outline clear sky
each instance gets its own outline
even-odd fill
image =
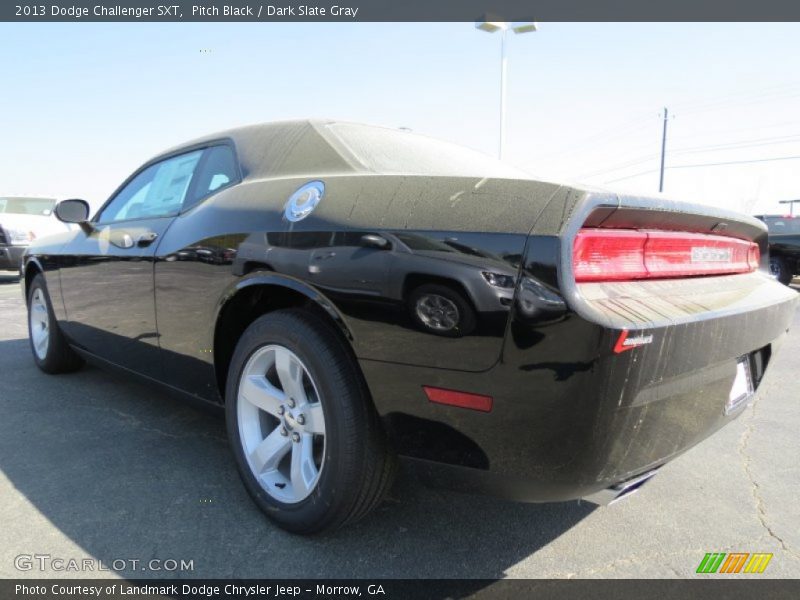
[[[98,205],[140,163],[170,146],[204,134],[242,124],[299,117],[327,117],[408,128],[494,154],[497,149],[499,88],[499,37],[475,30],[470,23],[442,24],[12,24],[0,24],[0,132],[0,193],[83,197]],[[509,39],[508,162],[548,179],[577,181],[647,194],[657,193],[662,107],[670,108],[665,195],[752,212],[785,212],[775,201],[800,197],[800,24],[580,24],[542,23],[539,31]]]

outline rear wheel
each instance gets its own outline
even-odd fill
[[[228,434],[241,478],[256,504],[279,526],[296,533],[313,533],[334,528],[361,518],[378,504],[393,478],[395,464],[378,417],[356,364],[337,335],[328,324],[313,314],[298,310],[284,310],[262,316],[250,325],[238,343],[231,363],[226,391],[226,413]]]
[[[788,261],[784,257],[778,256],[770,256],[770,272],[779,282],[785,285],[789,285],[793,277],[793,274]]]
[[[64,337],[55,318],[43,275],[38,273],[32,280],[28,293],[28,318],[29,338],[34,359],[38,367],[43,371],[50,374],[69,372],[79,369],[83,365],[83,361],[71,348]]]

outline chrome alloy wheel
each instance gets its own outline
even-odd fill
[[[32,294],[29,310],[29,328],[34,350],[37,356],[41,361],[46,359],[49,342],[49,315],[44,294],[41,288],[36,288]]]
[[[325,424],[323,408],[316,386],[307,368],[296,354],[281,345],[266,345],[255,351],[244,366],[239,383],[237,409],[239,435],[247,463],[260,486],[273,498],[284,503],[297,503],[308,497],[317,485],[324,465],[325,449]]]
[[[439,331],[449,331],[455,329],[459,323],[460,317],[457,305],[449,299],[443,296],[436,294],[425,294],[418,299],[415,308],[416,313],[419,319],[429,328]]]

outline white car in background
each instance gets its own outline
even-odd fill
[[[53,210],[56,203],[55,199],[34,197],[0,197],[0,271],[19,271],[23,253],[32,240],[70,229],[67,225],[57,220],[53,214]]]

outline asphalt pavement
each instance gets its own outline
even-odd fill
[[[489,577],[733,577],[694,574],[706,552],[763,552],[775,554],[764,574],[736,577],[800,577],[800,312],[782,350],[774,359],[754,404],[736,421],[664,468],[640,493],[609,507],[597,508],[584,502],[540,505],[514,503],[425,487],[407,472],[401,473],[388,499],[366,520],[332,534],[308,538],[290,535],[273,526],[253,505],[237,477],[220,416],[194,408],[158,390],[91,366],[71,375],[48,376],[36,369],[28,347],[25,309],[17,280],[0,277],[0,577],[240,577],[247,578],[334,577]],[[57,570],[75,564],[82,569],[99,562],[120,571]],[[171,561],[191,563],[191,570],[174,570]]]

